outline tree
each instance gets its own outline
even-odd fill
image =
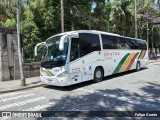
[[[13,28],[11,29],[16,28],[16,21],[13,17],[12,19],[8,19],[4,22],[4,26],[9,28]]]
[[[16,14],[16,10],[15,5],[16,5],[15,1],[11,0],[0,0],[0,12],[1,10],[0,15],[0,26],[8,27],[11,28],[15,28],[16,26],[15,27],[16,23],[15,25]]]
[[[111,32],[130,37],[134,37],[135,32],[135,28],[134,15],[135,15],[134,8],[134,0],[121,0],[121,2],[118,0],[88,0],[82,1],[68,0],[64,0],[64,15],[65,31],[85,29],[92,29]],[[21,0],[21,25],[24,41],[25,58],[34,58],[34,46],[38,43],[44,41],[48,38],[53,35],[61,32],[60,11],[60,0]],[[138,2],[137,8],[138,8],[137,12],[138,34],[138,38],[146,39],[146,24],[144,18],[147,15],[160,14],[158,9],[153,6],[153,0],[147,0],[149,1],[144,3]],[[3,1],[0,3],[1,7],[0,8],[2,12],[0,14],[1,17],[0,26],[4,26],[12,28],[16,27],[16,20],[15,1],[7,0],[4,4],[4,0],[0,0]],[[160,40],[158,39],[160,30],[158,28],[154,29],[153,42],[157,45]],[[151,33],[149,36],[149,40],[153,39],[152,38]],[[149,23],[149,29],[151,30],[152,25]],[[93,5],[96,7],[93,9]],[[149,10],[147,14],[148,8]],[[9,6],[11,7],[4,7]]]

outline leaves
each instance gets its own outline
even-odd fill
[[[64,0],[64,25],[65,31],[76,30],[87,29],[91,28],[91,29],[110,32],[115,33],[129,37],[135,37],[135,5],[134,0],[119,0],[84,0],[86,1],[78,0]],[[38,43],[44,41],[51,36],[61,32],[61,9],[60,0],[21,0],[21,31],[24,37],[24,41],[25,58],[32,58],[33,56],[34,46]],[[137,2],[137,10],[136,15],[137,13],[138,33],[138,38],[146,39],[146,29],[147,31],[146,24],[146,18],[151,18],[156,15],[160,15],[158,9],[154,5],[152,0],[148,0],[148,2]],[[0,11],[1,9],[0,18],[0,26],[5,26],[11,28],[16,27],[16,14],[15,1],[7,0],[9,2],[4,2],[4,0],[0,0]],[[154,31],[153,40],[156,44],[160,45],[160,29],[156,28]],[[153,24],[149,24],[149,30],[151,30]],[[149,40],[151,41],[152,37],[149,33]]]

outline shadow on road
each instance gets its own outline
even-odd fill
[[[159,85],[151,83],[147,83],[149,84],[145,86],[140,89],[145,93],[141,94],[136,92],[131,92],[127,90],[119,89],[109,89],[101,90],[101,89],[94,91],[94,88],[92,91],[88,90],[88,91],[81,89],[82,90],[77,90],[69,91],[69,93],[61,98],[60,100],[56,101],[56,104],[47,108],[46,110],[49,111],[60,111],[59,114],[62,115],[58,117],[63,117],[63,115],[61,112],[62,111],[69,111],[65,113],[69,113],[71,110],[73,117],[76,110],[77,111],[81,112],[82,111],[88,111],[86,117],[84,114],[80,114],[76,115],[83,118],[79,118],[85,120],[92,119],[97,120],[98,118],[94,116],[93,111],[99,111],[103,113],[102,111],[129,111],[160,111],[160,100],[159,102],[160,96],[160,92]],[[129,118],[131,117],[125,118],[120,118],[118,117],[113,119],[116,120],[132,120],[135,118]],[[76,119],[77,120],[78,118],[72,117],[67,117],[64,119],[68,120],[72,120]],[[107,119],[103,116],[99,116],[100,118],[105,119]],[[43,120],[43,118],[39,118],[36,120]],[[52,99],[50,101],[52,102],[56,99]],[[95,117],[91,118],[87,118],[89,117],[93,116]],[[125,114],[130,114],[126,112],[125,112]],[[152,117],[148,118],[152,120]],[[54,118],[57,119],[61,119],[59,118]],[[89,82],[88,85],[90,85]],[[155,119],[154,116],[153,119]],[[113,116],[114,117],[114,113]]]
[[[59,87],[61,86],[55,86],[45,85],[44,87],[49,89],[53,89],[63,91],[71,91],[76,89],[81,88],[85,86],[88,86],[93,84],[95,83],[91,80],[92,81],[88,81],[76,84],[75,85],[67,86]]]

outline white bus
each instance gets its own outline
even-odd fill
[[[135,69],[138,71],[143,67],[146,67],[148,63],[148,58],[147,45],[145,40],[136,39],[122,36],[115,34],[104,32],[93,30],[80,30],[74,31],[66,32],[59,34],[53,36],[47,39],[46,41],[39,44],[35,47],[35,55],[37,55],[37,48],[40,44],[44,44],[45,46],[42,57],[41,61],[40,76],[42,83],[49,85],[60,86],[67,86],[78,83],[90,80],[94,80],[96,82],[102,81],[104,76],[106,76],[123,72]]]

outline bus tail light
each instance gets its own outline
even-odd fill
[[[62,72],[61,74],[57,75],[58,78],[67,77],[68,74],[67,71]]]

